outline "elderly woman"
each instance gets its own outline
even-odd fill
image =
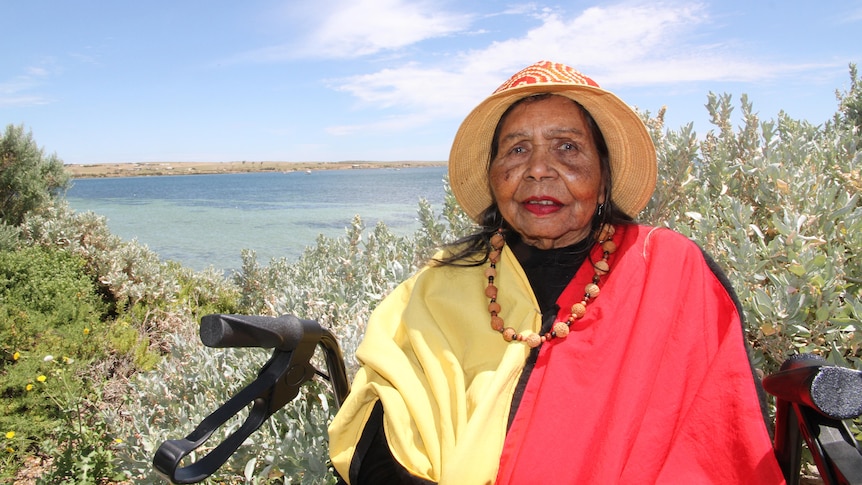
[[[449,163],[451,188],[462,207],[481,227],[477,233],[455,243],[386,298],[375,311],[356,355],[361,363],[350,395],[330,426],[331,458],[340,476],[349,483],[535,484],[554,483],[783,483],[782,475],[773,454],[758,386],[747,357],[739,306],[725,278],[695,244],[675,232],[636,224],[631,220],[648,204],[657,173],[655,147],[637,114],[618,98],[568,66],[543,61],[517,73],[466,117],[455,138]]]

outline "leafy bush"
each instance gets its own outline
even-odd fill
[[[85,377],[90,362],[104,357],[108,350],[102,340],[109,332],[109,327],[102,319],[106,306],[83,270],[83,260],[69,253],[32,246],[15,252],[0,251],[0,394],[3,398],[3,411],[0,415],[0,429],[15,433],[16,445],[11,447],[7,460],[16,460],[37,449],[59,429],[65,428],[65,420],[83,417],[83,409],[77,409],[81,414],[70,413],[66,406],[70,401],[66,397],[77,403],[82,396],[87,396],[92,390]],[[62,386],[64,398],[59,398],[54,392]]]
[[[27,214],[50,204],[59,192],[68,186],[69,177],[64,170],[62,161],[55,155],[46,156],[43,150],[36,145],[31,133],[25,133],[23,125],[7,125],[4,137],[0,137],[0,222],[15,226],[21,223]]]
[[[132,382],[125,411],[113,415],[111,426],[124,441],[117,453],[123,468],[134,483],[165,483],[152,469],[152,460],[157,447],[167,439],[177,439],[189,433],[211,412],[252,380],[266,360],[268,352],[260,349],[206,349],[199,343],[176,339],[173,343],[171,357],[162,361],[156,370],[138,375]],[[238,449],[225,466],[204,483],[332,483],[327,461],[327,437],[321,431],[330,418],[331,394],[322,384],[314,382],[303,387],[298,397],[283,409],[274,415]],[[241,413],[213,434],[208,445],[214,445],[236,430],[248,416]],[[188,460],[196,460],[211,449],[205,446],[189,456]]]
[[[104,219],[91,213],[76,214],[62,202],[28,215],[14,232],[23,244],[21,250],[0,252],[0,279],[5,285],[0,301],[2,360],[0,391],[4,391],[4,411],[0,422],[14,437],[13,453],[5,454],[2,478],[11,477],[22,465],[23,459],[34,454],[48,458],[47,480],[52,483],[98,483],[116,476],[114,449],[119,445],[112,441],[105,414],[126,396],[128,376],[155,368],[175,336],[185,340],[196,339],[196,320],[205,313],[235,312],[239,290],[213,269],[197,273],[176,263],[159,261],[159,257],[137,242],[125,242],[110,233]]]
[[[717,129],[700,140],[689,126],[662,133],[661,115],[647,122],[657,143],[660,162],[659,185],[643,219],[675,229],[700,243],[726,270],[742,302],[747,323],[747,335],[754,348],[755,364],[768,373],[793,353],[817,353],[839,364],[846,360],[860,368],[860,338],[862,262],[856,254],[862,245],[862,201],[860,197],[860,121],[857,108],[862,100],[862,86],[852,65],[850,91],[838,95],[839,109],[833,119],[818,127],[780,114],[777,120],[760,121],[747,97],[741,97],[741,127],[734,129],[731,122],[733,109],[730,96],[709,95],[707,108]]]
[[[16,226],[12,226],[2,222],[0,222],[0,251],[14,250],[18,247],[19,243],[20,230]]]
[[[84,259],[86,272],[91,275],[112,306],[112,313],[128,320],[140,330],[142,337],[149,339],[154,347],[166,351],[165,336],[178,332],[196,339],[194,322],[202,313],[233,312],[239,295],[238,289],[227,281],[221,273],[212,268],[197,273],[174,262],[163,262],[156,253],[136,241],[124,241],[109,231],[105,218],[91,212],[77,213],[70,209],[66,203],[59,203],[37,214],[30,215],[21,226],[22,237],[32,244],[65,250]]]

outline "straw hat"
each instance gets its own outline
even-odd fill
[[[654,190],[657,174],[655,147],[641,119],[631,108],[611,92],[602,89],[591,79],[564,64],[542,61],[524,69],[513,76],[473,110],[462,123],[454,139],[449,158],[449,179],[454,196],[468,215],[478,223],[481,214],[492,202],[488,174],[491,143],[495,129],[503,113],[515,102],[527,96],[543,93],[558,94],[577,101],[591,114],[603,135],[608,147],[612,178],[611,198],[617,207],[634,218],[647,204]]]

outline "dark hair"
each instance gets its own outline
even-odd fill
[[[498,230],[508,231],[513,230],[502,216],[495,201],[480,214],[478,231],[446,245],[451,251],[443,257],[434,259],[433,263],[440,265],[459,266],[478,266],[485,263],[491,250],[490,239]],[[583,113],[599,154],[602,179],[604,183],[605,201],[598,209],[591,221],[591,231],[588,237],[592,238],[599,227],[604,224],[624,224],[633,222],[632,218],[619,209],[612,200],[612,181],[608,147],[603,135],[591,114],[578,101],[571,100]],[[552,93],[543,93],[523,98],[511,104],[498,121],[491,142],[490,155],[485,169],[489,171],[491,164],[497,155],[500,131],[505,120],[517,106],[542,100],[556,95]]]

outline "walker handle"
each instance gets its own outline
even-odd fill
[[[331,382],[339,407],[349,391],[349,385],[341,352],[334,335],[315,321],[303,320],[291,315],[271,317],[232,315],[207,315],[202,318],[200,332],[201,339],[206,346],[219,348],[234,347],[274,348],[272,356],[259,373],[257,378],[202,421],[192,433],[179,440],[166,440],[156,451],[153,462],[156,471],[173,483],[197,483],[204,480],[221,467],[251,433],[257,430],[270,416],[296,397],[302,384],[318,375]],[[181,467],[181,461],[204,443],[214,431],[250,406],[249,414],[242,426],[200,459]],[[309,363],[318,344],[323,348],[329,376],[318,371]]]

